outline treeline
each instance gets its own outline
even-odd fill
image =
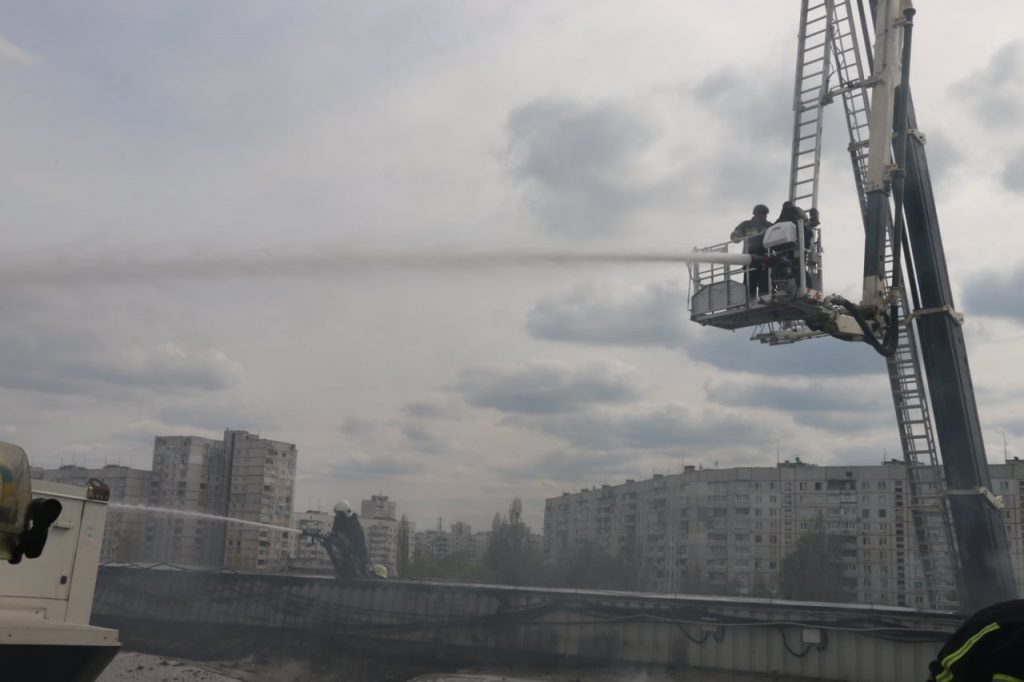
[[[490,541],[479,561],[471,553],[457,553],[438,559],[427,553],[416,553],[402,577],[487,582],[498,584],[616,590],[649,590],[652,583],[637,560],[620,556],[613,556],[597,544],[584,543],[564,553],[552,564],[546,563],[542,551],[529,543],[529,528],[516,518],[496,517]],[[705,575],[693,566],[675,587],[676,591],[691,594],[744,595],[756,597],[780,597],[788,599],[843,602],[856,600],[856,582],[844,569],[844,555],[856,550],[855,538],[848,535],[828,534],[821,520],[800,537],[787,555],[782,558],[776,585],[765,584],[764,576],[757,576],[752,586],[709,584]],[[635,557],[635,546],[624,554]]]
[[[453,553],[441,559],[424,552],[416,552],[402,577],[488,582],[496,584],[626,590],[638,588],[637,569],[634,563],[611,555],[596,545],[585,544],[568,553],[555,565],[546,564],[543,552],[529,543],[530,528],[520,521],[498,516],[493,524],[491,537],[480,561],[468,552]]]

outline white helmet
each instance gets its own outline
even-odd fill
[[[340,500],[334,507],[334,511],[336,514],[340,513],[348,517],[352,516],[354,512],[351,507],[347,500]]]

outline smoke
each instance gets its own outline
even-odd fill
[[[527,268],[554,268],[683,263],[695,260],[692,254],[624,252],[575,253],[551,251],[454,252],[427,251],[415,252],[375,252],[343,251],[326,248],[303,253],[262,251],[248,254],[179,256],[162,258],[108,257],[73,259],[46,259],[33,262],[16,262],[0,263],[0,286],[19,286],[56,287],[125,284],[181,280],[233,280],[326,278],[391,269],[439,272]]]

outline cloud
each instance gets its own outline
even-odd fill
[[[1024,287],[1024,265],[1019,265],[1001,273],[991,272],[982,277],[971,278],[964,287],[963,302],[964,310],[972,314],[1005,319],[1020,323],[1024,321],[1024,300],[1021,296],[1022,287]]]
[[[436,420],[453,419],[457,420],[462,418],[463,404],[450,396],[446,398],[434,398],[422,400],[408,401],[401,408],[402,415],[408,418],[420,420]]]
[[[381,426],[378,420],[365,418],[354,416],[350,416],[345,418],[340,427],[340,431],[344,434],[352,437],[363,438],[372,436],[379,432]]]
[[[449,453],[452,449],[450,445],[445,441],[439,438],[426,428],[418,424],[412,423],[401,426],[401,432],[412,448],[418,452],[434,455]]]
[[[95,381],[124,386],[158,389],[177,389],[194,388],[206,390],[217,390],[227,388],[235,384],[242,373],[242,367],[219,349],[186,349],[173,342],[165,342],[153,347],[129,348],[107,355],[96,354],[85,361],[68,368],[72,375],[87,381]]]
[[[792,116],[792,81],[775,71],[769,73],[741,71],[732,67],[718,70],[705,76],[692,90],[690,94],[693,100],[710,112],[714,113],[718,119],[729,131],[738,133],[741,137],[763,141],[772,139],[777,143],[785,143],[791,139],[793,121]]]
[[[744,332],[730,333],[714,329],[706,329],[687,341],[685,350],[692,359],[710,364],[724,370],[778,377],[848,377],[860,375],[885,375],[884,359],[865,343],[853,343],[843,342],[827,337],[808,340],[789,345],[769,346],[752,342]]]
[[[615,290],[590,284],[581,284],[564,294],[544,297],[535,304],[528,315],[527,329],[534,338],[556,341],[603,345],[681,347],[684,336],[686,293],[679,284],[668,282],[623,290]]]
[[[521,458],[514,461],[507,461],[493,467],[494,472],[503,479],[524,480],[533,480],[544,479],[569,482],[573,485],[586,481],[590,482],[606,479],[615,480],[631,476],[640,476],[643,471],[634,452],[606,452],[559,450],[545,453],[534,458]]]
[[[1018,193],[1024,193],[1024,148],[1019,148],[1013,155],[1004,167],[1001,177],[1002,182],[1005,187],[1011,191]]]
[[[671,174],[652,173],[644,168],[645,157],[656,145],[661,135],[647,119],[624,105],[608,102],[587,105],[563,99],[541,98],[513,110],[506,122],[507,148],[506,162],[509,172],[524,188],[527,207],[539,220],[545,230],[554,234],[573,237],[596,236],[625,231],[629,226],[630,214],[646,205],[672,181]]]
[[[34,57],[22,48],[1,36],[0,37],[0,67],[5,63],[19,65],[32,65],[35,61]]]
[[[116,342],[102,341],[94,334],[86,333],[78,335],[60,329],[55,318],[43,324],[5,325],[0,331],[0,387],[58,393],[91,393],[110,388],[158,391],[180,391],[187,390],[216,391],[232,387],[241,379],[242,366],[218,348],[192,348],[170,341],[150,345],[124,346]]]
[[[723,370],[777,376],[849,376],[885,372],[883,359],[865,344],[849,344],[826,338],[804,341],[797,344],[771,347],[751,342],[744,331],[732,333],[712,328],[699,329],[688,320],[686,293],[681,283],[666,282],[623,291],[591,285],[580,285],[564,294],[547,296],[538,301],[528,315],[527,328],[533,337],[545,340],[615,346],[661,346],[681,349],[694,360],[711,364]]]
[[[220,433],[227,428],[266,432],[281,426],[274,413],[263,406],[246,399],[235,396],[213,397],[203,396],[185,399],[180,402],[163,407],[155,413],[159,422],[181,431],[185,429],[200,429],[211,432]]]
[[[675,452],[707,450],[707,448],[726,449],[730,447],[755,445],[764,442],[765,425],[752,417],[731,415],[719,409],[697,410],[678,402],[661,404],[640,404],[617,410],[613,409],[591,410],[581,414],[559,415],[547,418],[509,420],[514,424],[537,430],[548,435],[563,439],[575,447],[593,451],[616,450],[669,450]]]
[[[426,466],[415,458],[409,456],[360,453],[346,455],[315,474],[314,478],[323,479],[379,478],[388,479],[418,474],[424,471]]]
[[[987,65],[951,87],[956,100],[969,102],[976,117],[985,127],[1000,128],[1015,127],[1024,114],[1024,40],[1015,40],[999,48],[992,56]]]
[[[529,414],[552,414],[572,412],[592,404],[628,402],[639,395],[633,368],[622,363],[612,362],[592,362],[576,365],[551,362],[530,362],[512,367],[464,370],[457,379],[455,389],[474,407],[495,409],[506,413]]]
[[[746,407],[795,411],[818,412],[852,411],[859,412],[872,411],[885,402],[879,398],[887,398],[887,393],[876,394],[866,390],[864,385],[859,383],[840,386],[833,383],[827,384],[804,381],[797,385],[792,382],[772,382],[766,381],[750,382],[722,381],[708,384],[705,389],[709,399],[719,404],[736,407]],[[888,387],[881,386],[886,392]]]
[[[792,82],[776,69],[755,71],[724,68],[707,75],[689,92],[689,99],[713,119],[708,129],[716,144],[711,156],[702,165],[712,176],[706,192],[702,193],[700,201],[718,206],[746,210],[755,203],[766,203],[774,211],[781,203],[780,196],[785,192],[792,128]]]

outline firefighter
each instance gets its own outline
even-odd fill
[[[334,510],[335,516],[331,533],[338,545],[345,548],[351,566],[357,577],[369,577],[372,570],[370,564],[365,536],[357,515],[346,500],[342,500],[335,505]]]
[[[950,637],[940,650],[935,661],[929,664],[929,682],[1021,682],[1024,677],[1024,600],[1014,600],[996,604],[977,611]]]
[[[768,207],[762,204],[757,204],[753,209],[751,218],[742,222],[732,231],[730,238],[733,243],[743,242],[743,253],[762,256],[766,253],[763,244],[764,233],[771,224],[767,217],[769,212]],[[752,267],[745,275],[748,297],[753,300],[759,293],[764,294],[768,293],[768,273],[764,268]]]

